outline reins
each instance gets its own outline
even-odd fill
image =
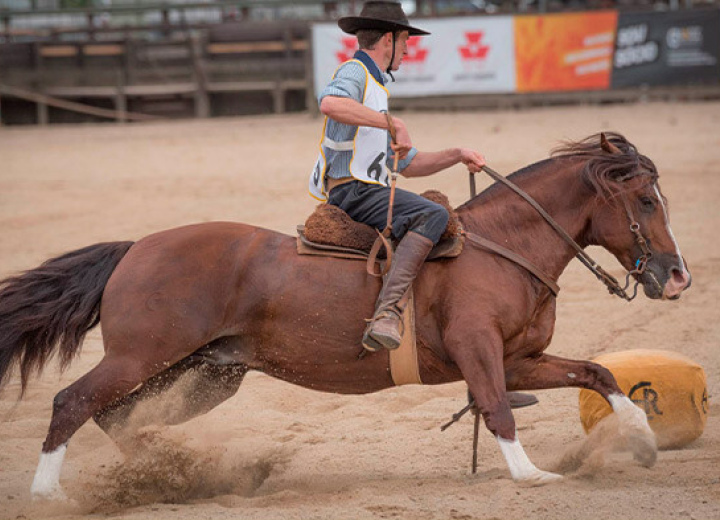
[[[636,297],[639,281],[636,280],[632,296],[628,295],[627,290],[630,284],[632,275],[641,275],[645,270],[647,262],[652,255],[647,245],[647,241],[640,232],[640,225],[635,219],[626,197],[622,195],[624,205],[630,224],[630,231],[636,236],[636,241],[642,253],[641,257],[636,261],[635,268],[627,273],[625,286],[621,287],[617,280],[600,266],[533,198],[515,184],[489,167],[484,165],[483,171],[496,181],[502,183],[520,196],[534,208],[563,240],[575,250],[577,259],[592,272],[600,281],[604,283],[610,293],[629,301]],[[531,272],[550,288],[556,297],[559,288],[552,279],[530,264],[532,268],[517,262]],[[471,197],[475,196],[475,182],[474,173],[470,172]],[[466,231],[466,236],[476,243],[484,239]],[[513,261],[517,261],[514,256],[521,258],[513,252]],[[551,283],[558,289],[553,290]]]
[[[377,230],[378,236],[369,253],[366,269],[371,276],[382,278],[390,269],[392,262],[393,249],[391,241],[392,221],[398,169],[399,153],[395,151],[391,176],[391,182],[389,203],[385,228],[382,233]],[[381,267],[380,272],[375,272],[375,265],[377,260],[377,256],[381,248],[384,248],[386,252],[386,261],[384,267]],[[393,143],[397,143],[396,136],[396,129],[389,112],[385,112],[388,125],[388,129]]]

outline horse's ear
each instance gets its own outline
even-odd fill
[[[607,139],[604,133],[600,133],[600,140],[601,148],[606,152],[612,154],[622,154],[621,150],[618,148]]]

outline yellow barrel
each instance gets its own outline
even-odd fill
[[[709,406],[705,373],[702,367],[687,357],[675,352],[639,349],[602,355],[593,360],[611,371],[624,393],[638,406],[645,411],[649,424],[657,436],[658,447],[662,449],[680,447],[698,438],[703,432],[707,418]],[[602,418],[613,412],[610,406],[597,392],[581,389],[579,397],[579,407],[582,424],[587,434]]]

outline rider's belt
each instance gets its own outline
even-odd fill
[[[331,178],[327,178],[327,194],[334,188],[347,183],[356,180],[352,177],[344,177],[339,179]]]
[[[335,151],[354,151],[354,141],[342,141],[338,142],[331,139],[326,136],[323,141],[323,146]]]

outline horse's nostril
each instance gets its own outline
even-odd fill
[[[678,268],[672,268],[671,271],[673,281],[678,285],[683,287],[687,285],[689,281],[689,276],[686,271]]]

